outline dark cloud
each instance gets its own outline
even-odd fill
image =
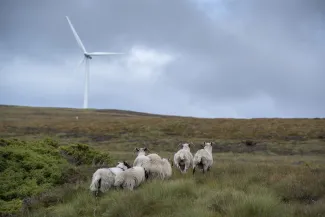
[[[325,79],[325,63],[322,59],[325,55],[325,2],[320,0],[305,0],[270,1],[252,0],[184,1],[160,1],[156,0],[136,1],[106,1],[102,0],[94,2],[85,0],[73,1],[40,1],[32,0],[24,2],[16,0],[5,0],[0,2],[0,57],[5,56],[0,63],[5,67],[1,72],[0,88],[6,95],[0,97],[0,103],[52,105],[79,107],[76,98],[82,102],[83,74],[74,74],[70,72],[82,56],[65,18],[65,14],[69,16],[87,49],[91,51],[121,51],[128,52],[133,46],[143,46],[154,50],[162,55],[152,54],[156,59],[163,59],[163,54],[168,55],[174,60],[161,63],[147,58],[149,62],[134,63],[122,58],[94,58],[91,67],[94,71],[91,80],[90,106],[95,107],[110,107],[139,110],[153,112],[215,117],[221,116],[244,117],[303,117],[324,116],[325,106],[325,87],[322,83]],[[51,96],[51,100],[41,100],[39,91],[42,87],[44,95]],[[27,89],[24,93],[24,100],[20,100],[21,94],[18,90]],[[28,62],[22,62],[9,60],[20,57]],[[223,5],[222,16],[212,16],[220,12]],[[51,79],[62,81],[54,85]],[[16,90],[17,85],[27,85]],[[58,84],[61,91],[54,91]],[[24,79],[33,75],[35,79]],[[32,92],[30,86],[34,88]]]

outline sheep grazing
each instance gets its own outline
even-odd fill
[[[133,191],[133,189],[139,186],[148,178],[148,176],[147,172],[143,167],[139,166],[135,166],[133,167],[128,169],[116,175],[115,180],[114,186]]]
[[[202,144],[202,149],[198,150],[195,154],[193,160],[193,175],[195,172],[195,170],[197,167],[203,171],[203,173],[209,171],[213,163],[212,148],[212,142],[204,142],[203,146]]]
[[[143,148],[135,148],[135,152],[137,153],[137,156],[135,160],[134,161],[133,166],[142,166],[143,164],[144,163],[150,160],[150,158],[146,156],[146,154],[148,151],[149,150],[145,147]]]
[[[115,176],[131,167],[130,166],[126,161],[122,161],[124,162],[118,162],[117,166],[116,167],[106,168],[101,168],[96,170],[92,177],[92,181],[90,187],[90,189],[93,193],[94,191],[97,196],[100,190],[103,193],[113,187],[115,180]]]
[[[193,165],[193,156],[190,150],[190,146],[192,146],[188,143],[181,144],[178,145],[182,148],[174,154],[174,163],[177,168],[183,173],[186,173],[189,168]]]

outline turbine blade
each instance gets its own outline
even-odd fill
[[[82,42],[73,26],[68,16],[66,16],[66,18],[74,35],[77,42],[80,47],[85,54],[86,52],[86,50]]]
[[[92,56],[100,56],[115,55],[123,54],[125,53],[121,53],[109,52],[93,52],[89,53],[86,53]]]
[[[87,58],[83,57],[75,69],[74,74],[76,72],[81,65],[85,60]]]

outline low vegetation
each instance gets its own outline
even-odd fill
[[[254,216],[263,217],[284,216],[313,217],[325,215],[325,119],[318,118],[312,119],[202,119],[197,118],[164,116],[116,110],[86,110],[0,106],[0,152],[0,209],[3,216],[15,213],[19,216],[88,216],[129,216],[133,217],[158,216],[202,216],[243,217]],[[125,191],[109,191],[96,200],[89,190],[91,175],[99,167],[104,165],[115,166],[116,161],[126,160],[132,163],[135,158],[134,148],[146,146],[152,152],[156,152],[165,157],[171,157],[178,149],[178,142],[187,141],[195,143],[190,152],[195,152],[203,141],[213,141],[217,144],[213,147],[214,164],[212,170],[204,175],[198,172],[193,176],[190,169],[188,174],[183,175],[174,168],[171,180],[163,181],[152,181],[145,183],[133,192]]]
[[[86,145],[80,144],[74,144],[70,146],[59,146],[58,142],[50,139],[46,139],[39,141],[27,142],[23,140],[13,139],[0,139],[0,170],[1,174],[0,179],[0,213],[4,214],[15,213],[22,208],[24,203],[28,203],[31,198],[47,191],[55,187],[69,182],[78,172],[67,160],[66,155],[70,157],[77,160],[78,164],[91,164],[93,159],[98,162],[106,160],[106,163],[110,163],[108,154],[103,154]],[[67,153],[63,156],[62,152]]]

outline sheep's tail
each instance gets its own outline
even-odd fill
[[[90,186],[90,190],[93,191],[99,191],[99,190],[101,186],[101,178],[99,174],[96,174],[93,178]]]
[[[185,156],[184,153],[180,153],[179,157],[180,159],[180,160],[184,161],[185,160]]]

